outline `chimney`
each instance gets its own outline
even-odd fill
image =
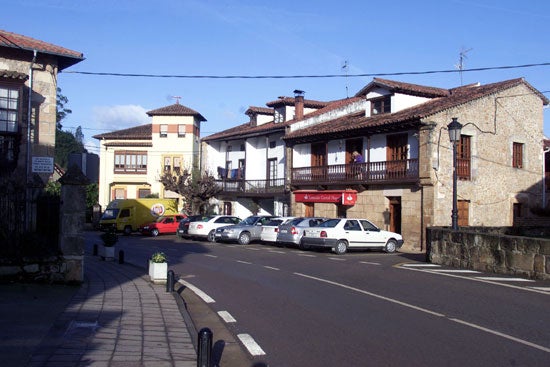
[[[305,92],[301,90],[294,90],[295,98],[295,117],[293,117],[297,120],[299,120],[303,119],[304,111],[304,96]]]

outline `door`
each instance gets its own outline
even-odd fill
[[[390,224],[389,231],[401,234],[401,213],[402,209],[401,202],[401,197],[389,197],[389,220]]]
[[[314,203],[304,203],[305,209],[305,217],[313,217],[314,215]]]
[[[276,186],[277,174],[277,160],[276,158],[272,158],[267,160],[267,182],[266,186],[269,187],[274,187]]]
[[[354,163],[353,153],[356,152],[363,156],[363,138],[353,139],[346,140],[346,156],[345,161],[346,165],[345,168],[346,178],[356,179],[361,178],[360,174],[362,171],[362,167],[365,164],[359,163]],[[362,161],[364,162],[364,158]]]
[[[387,135],[387,147],[386,151],[387,155],[386,160],[386,165],[387,179],[397,179],[405,177],[406,173],[408,153],[408,138],[407,134]]]
[[[458,226],[461,227],[465,226],[469,226],[469,201],[467,200],[458,200],[457,202],[458,216]]]
[[[311,145],[311,176],[312,181],[325,180],[326,175],[327,155],[327,147],[326,143],[315,143]]]

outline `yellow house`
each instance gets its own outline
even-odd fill
[[[103,209],[114,199],[121,199],[144,198],[151,194],[158,194],[160,198],[180,198],[176,193],[166,190],[159,180],[162,174],[167,171],[175,172],[186,169],[191,169],[199,166],[200,150],[200,123],[207,120],[199,113],[181,104],[178,103],[147,112],[152,118],[151,123],[130,128],[97,135],[93,138],[100,140],[99,203]]]

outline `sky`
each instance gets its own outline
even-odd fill
[[[245,111],[251,106],[263,107],[280,96],[292,96],[295,89],[304,90],[306,99],[328,101],[352,96],[376,77],[444,88],[479,82],[483,84],[521,77],[550,99],[550,65],[475,71],[468,69],[491,68],[550,63],[550,0],[412,0],[376,1],[283,0],[273,1],[251,0],[0,0],[0,28],[84,53],[85,60],[58,74],[58,83],[72,113],[62,122],[64,130],[75,132],[80,125],[88,152],[98,153],[98,142],[93,135],[149,123],[148,111],[179,102],[203,115],[208,120],[201,125],[201,136],[206,136],[249,121]],[[303,76],[299,78],[189,78],[199,76]],[[544,134],[550,138],[550,108],[544,107]],[[146,77],[88,75],[78,72],[150,75]],[[462,53],[462,71],[458,73]]]

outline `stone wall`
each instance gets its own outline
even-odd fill
[[[550,279],[550,239],[520,236],[505,234],[510,228],[490,228],[483,231],[478,231],[474,228],[461,229],[454,231],[449,228],[431,227],[426,229],[426,237],[427,255],[430,262],[437,264],[470,269],[501,274],[524,276],[535,279]]]

